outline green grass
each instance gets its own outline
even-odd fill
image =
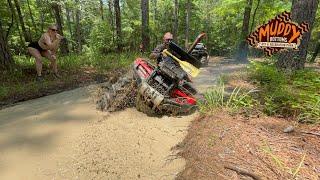
[[[102,71],[118,68],[124,67],[128,67],[139,55],[138,53],[127,52],[125,53],[110,53],[106,55],[102,54],[97,54],[89,55],[91,54],[77,55],[71,55],[59,58],[59,66],[63,69],[77,69],[80,67],[92,67],[99,71],[104,72]]]
[[[317,124],[320,123],[320,73],[311,69],[302,70],[291,73],[285,73],[277,70],[275,66],[271,63],[251,62],[248,69],[250,80],[258,85],[261,90],[259,96],[259,100],[266,114],[271,115],[280,115],[286,117],[295,117],[299,122],[313,123]]]

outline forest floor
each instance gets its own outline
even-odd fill
[[[129,108],[119,112],[111,113],[105,113],[96,110],[92,95],[96,89],[96,85],[92,85],[20,103],[16,105],[0,110],[0,175],[1,179],[173,179],[177,177],[183,179],[215,179],[219,177],[226,179],[237,179],[246,177],[224,168],[224,165],[235,166],[257,174],[262,177],[290,177],[285,172],[291,171],[295,176],[304,177],[316,177],[319,172],[319,139],[318,135],[306,134],[318,130],[320,126],[310,126],[300,125],[284,119],[259,116],[254,117],[230,116],[223,112],[204,117],[197,113],[188,116],[172,117],[149,117],[133,108]],[[244,64],[237,64],[231,59],[218,57],[211,59],[209,66],[202,69],[201,73],[194,81],[197,88],[202,93],[215,84],[220,75],[240,71],[244,68]],[[283,133],[283,129],[292,124],[296,130],[289,134]]]
[[[48,73],[48,69],[43,69],[45,81],[43,82],[35,82],[35,76],[36,72],[33,67],[29,68],[22,69],[22,73],[25,77],[17,79],[16,85],[11,83],[13,82],[9,79],[2,79],[6,76],[1,77],[0,79],[4,84],[6,86],[12,87],[9,92],[2,94],[0,92],[0,109],[13,105],[16,103],[24,101],[38,98],[77,88],[87,86],[91,84],[104,82],[111,78],[118,76],[125,70],[123,69],[110,70],[106,73],[99,73],[93,68],[88,67],[79,69],[75,71],[69,70],[60,70],[60,74],[63,78],[57,79],[52,74]]]

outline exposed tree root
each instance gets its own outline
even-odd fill
[[[235,166],[227,165],[225,165],[224,168],[235,171],[236,173],[246,176],[248,176],[254,179],[255,180],[261,180],[261,177],[255,174],[248,171]]]

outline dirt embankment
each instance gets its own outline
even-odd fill
[[[233,117],[224,112],[217,112],[216,114],[206,117],[200,117],[191,124],[187,137],[178,147],[184,150],[179,154],[187,160],[186,169],[180,174],[178,179],[237,179],[257,177],[261,179],[319,179],[320,169],[320,145],[319,140],[320,136],[312,134],[307,134],[307,132],[319,132],[320,126],[315,126],[299,125],[285,119],[260,116],[245,118],[239,115]],[[294,131],[290,133],[285,133],[284,130],[291,125],[294,127]],[[230,170],[230,168],[241,170],[248,173],[247,175],[241,174],[240,171]]]

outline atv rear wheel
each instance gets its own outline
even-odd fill
[[[154,111],[148,104],[147,105],[143,98],[141,94],[139,92],[136,97],[135,106],[137,110],[144,113],[149,116],[155,115],[156,113],[155,109]]]

